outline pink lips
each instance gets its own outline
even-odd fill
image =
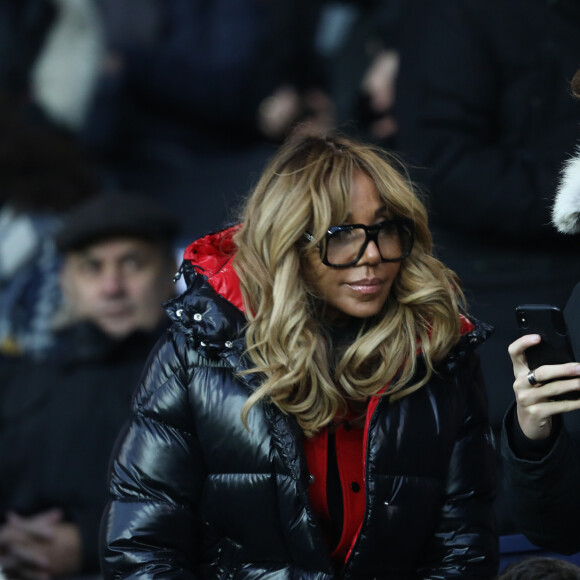
[[[373,294],[377,292],[381,289],[383,282],[380,278],[365,278],[363,279],[348,283],[347,284],[351,289],[357,292],[364,294]]]

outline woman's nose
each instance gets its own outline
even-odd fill
[[[378,245],[375,240],[370,240],[367,244],[364,252],[359,263],[364,263],[373,264],[381,263],[382,259]]]

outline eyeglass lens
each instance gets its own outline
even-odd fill
[[[326,257],[329,264],[334,265],[343,265],[356,262],[364,252],[363,247],[368,237],[376,242],[383,260],[398,260],[405,256],[410,249],[411,235],[408,229],[393,222],[385,222],[380,229],[368,232],[362,227],[351,227],[343,229],[339,229],[328,236],[326,246]]]

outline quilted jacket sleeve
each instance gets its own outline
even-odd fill
[[[187,352],[176,343],[182,339],[169,334],[157,346],[151,355],[133,404],[133,414],[124,434],[120,440],[113,458],[110,477],[110,500],[101,525],[101,563],[105,579],[194,578],[195,548],[200,539],[197,508],[204,470],[196,437],[192,430],[193,425],[187,390],[188,379],[183,357]]]
[[[428,550],[428,560],[434,564],[422,570],[422,579],[458,578],[485,579],[495,578],[497,573],[499,548],[493,504],[496,484],[496,461],[492,435],[487,418],[487,399],[478,357],[471,354],[458,370],[456,387],[462,395],[463,417],[450,460],[444,498],[438,527]]]

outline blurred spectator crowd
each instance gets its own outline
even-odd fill
[[[138,193],[152,198],[180,217],[183,228],[177,247],[235,220],[238,205],[276,146],[292,131],[341,129],[388,139],[395,134],[393,110],[398,34],[404,6],[403,0],[335,2],[303,0],[63,0],[0,1],[0,234],[0,353],[42,355],[52,343],[48,317],[60,295],[54,274],[59,259],[51,237],[63,213],[96,192]]]

